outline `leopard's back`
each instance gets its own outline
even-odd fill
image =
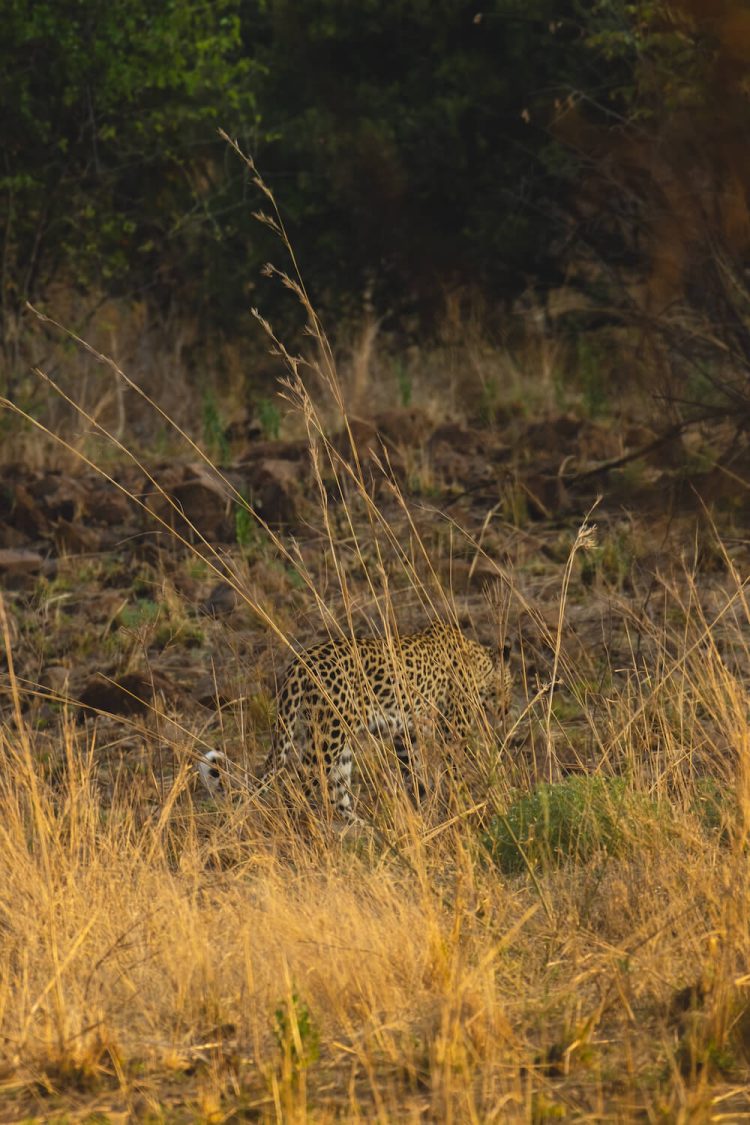
[[[312,726],[329,733],[332,727],[336,745],[361,731],[401,733],[411,716],[429,714],[455,722],[460,712],[487,702],[505,675],[505,662],[484,646],[466,637],[457,627],[438,623],[423,631],[390,640],[379,637],[332,640],[310,647],[294,659],[283,681],[277,701],[277,721],[272,758],[277,766],[283,766],[291,753],[298,753]],[[338,747],[325,747],[334,756]],[[498,678],[498,665],[502,665],[502,675]]]

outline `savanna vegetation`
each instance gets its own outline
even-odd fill
[[[0,1121],[742,1121],[750,1115],[750,868],[748,332],[750,11],[741,0],[382,2],[219,0],[215,3],[6,0],[0,39],[0,389]],[[360,736],[355,793],[366,827],[341,829],[329,810],[251,783],[270,746],[275,689],[292,653],[327,636],[384,635],[391,643],[440,617],[494,648],[510,642],[514,682],[509,710],[478,711],[471,738],[420,734],[426,796],[417,804],[400,784],[389,739]],[[199,786],[195,762],[211,748],[232,762],[230,793],[215,801]]]

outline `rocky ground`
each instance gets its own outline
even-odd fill
[[[657,616],[664,608],[654,592],[686,567],[698,577],[707,608],[719,597],[732,567],[744,575],[750,563],[750,504],[736,464],[684,469],[686,445],[699,441],[690,431],[661,440],[644,425],[584,420],[568,414],[532,422],[511,416],[487,428],[431,423],[420,410],[392,410],[368,422],[356,422],[312,459],[307,441],[271,441],[251,432],[233,462],[218,469],[200,460],[116,464],[102,473],[79,463],[66,470],[31,471],[20,464],[6,465],[0,487],[0,577],[9,615],[15,667],[29,720],[51,739],[64,714],[98,720],[125,755],[139,739],[111,717],[154,719],[153,713],[180,714],[183,725],[200,728],[207,743],[229,716],[246,743],[247,726],[267,729],[275,680],[289,656],[278,632],[303,645],[324,635],[321,599],[336,618],[349,598],[356,628],[365,633],[381,612],[367,570],[386,583],[402,629],[424,624],[429,587],[447,592],[464,623],[487,642],[503,623],[519,669],[517,708],[521,710],[550,673],[565,565],[586,514],[597,527],[595,549],[577,555],[568,592],[563,643],[568,661],[593,678],[629,658],[639,615]],[[352,441],[358,451],[362,486],[348,476]],[[242,509],[242,499],[250,501],[263,524]]]

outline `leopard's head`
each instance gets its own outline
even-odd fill
[[[495,709],[502,713],[508,709],[511,700],[512,682],[512,675],[509,661],[511,646],[506,642],[502,649],[496,649],[483,645],[478,645],[479,652],[476,667],[477,685],[479,696],[483,706]]]

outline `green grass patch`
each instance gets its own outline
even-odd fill
[[[717,837],[724,843],[728,843],[741,827],[741,814],[736,795],[727,785],[709,776],[697,780],[694,787],[694,795],[690,806],[707,835]]]
[[[650,798],[632,791],[625,778],[574,775],[554,784],[540,784],[530,793],[520,796],[504,812],[495,815],[483,840],[493,860],[505,874],[519,873],[531,867],[535,869],[557,867],[567,862],[585,862],[601,850],[613,855],[623,851],[633,837],[643,838],[643,827],[646,822],[654,823],[660,816],[659,807]]]

